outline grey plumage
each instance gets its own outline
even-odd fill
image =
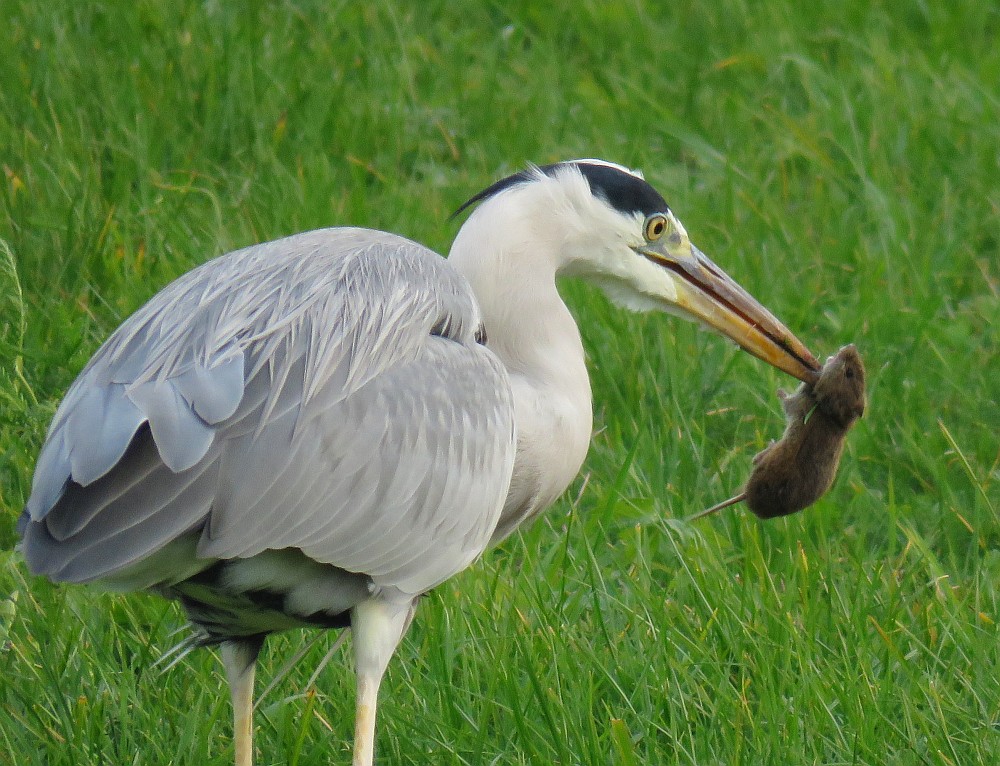
[[[238,251],[203,265],[171,284],[117,330],[93,358],[67,394],[54,419],[38,467],[24,522],[24,553],[32,569],[63,581],[84,582],[100,578],[130,586],[171,585],[220,559],[249,558],[268,550],[294,548],[312,561],[367,575],[374,585],[418,595],[468,565],[486,546],[498,515],[513,462],[514,430],[510,388],[502,365],[475,337],[481,321],[468,285],[439,256],[399,237],[355,229],[333,229],[308,233]],[[148,558],[167,545],[195,536],[197,561],[171,555],[153,572]]]

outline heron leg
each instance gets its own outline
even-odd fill
[[[220,650],[232,698],[234,723],[235,766],[252,766],[253,756],[253,690],[256,660],[265,639],[261,636],[244,639],[227,641],[221,644]]]
[[[377,600],[370,600],[360,604],[352,610],[351,621],[355,659],[357,684],[356,719],[353,766],[373,766],[374,756],[375,718],[378,690],[387,665],[398,644],[410,623],[415,606],[414,602],[396,603]]]

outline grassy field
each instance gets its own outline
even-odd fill
[[[11,549],[38,448],[62,392],[109,331],[160,287],[197,263],[235,247],[326,224],[366,225],[400,232],[445,252],[457,226],[447,215],[473,192],[525,163],[594,155],[642,168],[685,223],[694,241],[785,321],[818,356],[855,341],[868,361],[870,410],[852,434],[835,490],[806,514],[762,524],[740,509],[691,525],[681,519],[737,491],[753,454],[783,429],[774,389],[792,382],[714,337],[668,317],[625,315],[584,285],[565,285],[591,357],[596,435],[583,474],[550,515],[426,598],[384,684],[378,744],[380,764],[1000,764],[1000,107],[1000,10],[995,2],[806,4],[793,2],[551,3],[339,2],[169,3],[0,0],[0,676],[0,764],[229,764],[230,710],[216,655],[202,650],[161,675],[152,662],[178,639],[179,610],[150,596],[118,597],[34,580]],[[328,638],[262,703],[257,720],[260,764],[348,763],[354,688],[349,663],[336,661],[307,689],[312,666],[329,643]],[[290,634],[272,642],[261,663],[263,683],[309,635]]]

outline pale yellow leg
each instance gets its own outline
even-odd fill
[[[235,766],[252,766],[253,756],[253,692],[256,657],[259,646],[251,646],[238,642],[224,642],[220,648],[232,699],[234,724]]]
[[[359,676],[357,686],[355,740],[352,766],[372,766],[374,761],[375,713],[380,679],[363,679]]]
[[[352,629],[357,681],[356,720],[353,766],[373,766],[374,758],[375,724],[378,690],[388,662],[410,622],[414,607],[413,603],[392,603],[374,600],[359,605],[352,610]]]

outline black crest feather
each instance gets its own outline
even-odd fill
[[[592,192],[616,209],[626,214],[639,213],[645,216],[658,212],[666,212],[670,209],[663,197],[645,180],[616,166],[603,163],[577,160],[539,166],[538,170],[551,178],[558,170],[571,166],[576,167],[587,181]],[[497,181],[468,200],[451,215],[452,219],[471,207],[519,184],[531,182],[535,177],[533,171],[525,170]]]

